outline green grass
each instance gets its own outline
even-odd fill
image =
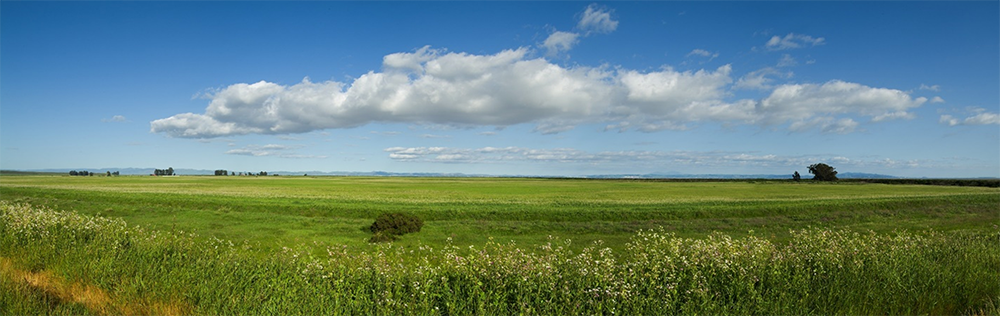
[[[0,262],[13,262],[15,273],[50,273],[66,283],[91,284],[108,293],[101,314],[254,314],[375,314],[379,315],[532,314],[794,314],[798,315],[861,314],[996,314],[1000,290],[1000,235],[996,232],[898,232],[883,234],[820,229],[794,230],[788,243],[776,243],[753,235],[736,239],[718,232],[701,239],[681,238],[663,230],[638,232],[619,252],[596,243],[574,252],[565,240],[555,238],[533,247],[491,241],[463,248],[454,245],[406,247],[386,245],[359,252],[340,246],[327,246],[321,256],[303,247],[290,247],[261,258],[252,246],[186,234],[149,230],[127,224],[123,220],[89,216],[0,201]],[[74,295],[58,298],[9,277],[0,283],[0,309],[6,313],[45,314],[81,314]]]
[[[774,181],[676,182],[547,179],[300,177],[115,177],[5,176],[0,179],[0,314],[442,314],[997,314],[1000,294],[1000,188]],[[420,232],[403,235],[393,244],[368,244],[371,223],[378,214],[404,211],[425,221]],[[100,304],[73,296],[86,284],[106,294]],[[63,287],[45,287],[25,281],[24,275],[43,275]]]
[[[988,230],[996,223],[1000,192],[997,188],[908,185],[797,183],[778,181],[735,182],[664,182],[551,179],[300,177],[118,177],[0,176],[0,200],[23,202],[89,215],[120,218],[129,223],[161,230],[196,232],[201,236],[248,242],[270,249],[303,243],[345,244],[365,248],[371,235],[367,228],[379,213],[405,212],[419,216],[426,224],[421,233],[405,236],[397,242],[403,245],[443,245],[449,237],[456,246],[483,244],[490,238],[530,245],[544,243],[550,235],[575,240],[577,249],[597,239],[618,250],[639,230],[663,227],[682,237],[702,238],[713,230],[741,237],[751,230],[778,242],[789,240],[789,230],[811,227],[839,228],[859,231],[890,232],[895,229]]]

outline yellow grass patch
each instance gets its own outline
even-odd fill
[[[69,283],[56,276],[50,271],[33,272],[17,269],[10,259],[0,257],[0,277],[10,278],[16,282],[23,282],[32,287],[43,291],[66,302],[75,302],[100,315],[161,315],[168,316],[189,314],[191,309],[180,302],[115,302],[108,293],[99,288],[89,285],[78,283]]]

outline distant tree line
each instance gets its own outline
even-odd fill
[[[154,171],[154,175],[157,176],[170,176],[174,175],[174,170],[171,166],[167,169],[155,169]]]
[[[79,171],[73,170],[69,172],[70,177],[71,176],[93,176],[96,174],[95,173],[87,171]],[[119,176],[121,172],[117,171],[113,172],[107,171],[105,175],[109,177],[112,176]]]
[[[265,171],[262,171],[257,173],[247,172],[242,172],[236,173],[238,172],[221,169],[219,169],[214,171],[214,175],[217,176],[266,176],[270,175]],[[274,176],[278,176],[275,173]]]
[[[983,178],[981,179],[853,179],[841,180],[856,183],[868,183],[891,184],[916,185],[956,186],[988,187],[995,188],[1000,187],[1000,179],[990,178]]]

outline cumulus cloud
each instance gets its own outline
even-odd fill
[[[925,103],[927,99],[922,97],[913,99],[905,92],[899,90],[880,88],[874,88],[855,83],[834,80],[823,84],[786,84],[775,88],[771,94],[760,102],[756,110],[764,124],[781,124],[787,122],[792,122],[791,130],[798,130],[807,126],[820,126],[826,131],[841,133],[851,131],[858,124],[848,117],[833,121],[834,116],[847,114],[867,116],[876,122],[889,119],[904,118],[912,118],[913,114],[908,111]]]
[[[616,30],[619,22],[613,19],[611,15],[612,11],[605,8],[602,8],[595,4],[590,4],[585,10],[578,23],[577,28],[583,31],[588,35],[592,33],[596,33],[605,34],[610,33]]]
[[[765,44],[765,48],[772,51],[783,50],[823,45],[826,40],[822,37],[815,38],[808,35],[790,33],[783,37],[779,36],[774,36]]]
[[[414,52],[388,55],[383,59],[383,72],[370,72],[354,80],[350,85],[334,81],[315,83],[308,80],[289,86],[263,81],[252,84],[233,84],[209,95],[211,101],[204,114],[185,113],[151,122],[151,131],[178,137],[193,138],[255,133],[266,134],[298,133],[331,128],[351,128],[375,122],[395,122],[455,125],[484,125],[503,126],[538,121],[556,117],[563,120],[585,118],[609,103],[613,88],[606,83],[608,73],[598,69],[584,68],[564,68],[540,58],[530,59],[526,57],[527,49],[506,50],[492,55],[475,55],[463,53],[446,53],[424,47]]]
[[[957,118],[951,115],[942,115],[940,118],[940,123],[950,126],[971,125],[991,125],[993,124],[1000,125],[1000,114],[987,112],[985,109],[979,108],[974,108],[970,111],[977,114],[970,116],[963,119]]]
[[[547,55],[552,56],[569,50],[579,42],[579,34],[577,33],[559,31],[555,31],[543,42],[542,46],[547,50]]]
[[[944,103],[945,101],[944,99],[939,96],[936,96],[932,98],[930,102],[933,103]]]
[[[591,123],[608,124],[608,130],[638,130],[646,132],[689,129],[691,123],[712,122],[732,124],[796,125],[790,130],[801,130],[808,125],[826,131],[840,133],[852,130],[860,116],[876,121],[913,117],[909,111],[927,101],[899,90],[872,87],[836,80],[821,84],[787,84],[773,87],[772,78],[790,77],[791,73],[768,68],[749,73],[733,84],[732,66],[725,65],[713,70],[679,71],[666,67],[652,71],[640,71],[616,67],[559,66],[543,58],[531,58],[527,48],[506,50],[490,55],[459,53],[424,47],[411,52],[385,55],[381,72],[370,71],[348,83],[335,81],[313,82],[306,78],[297,84],[285,85],[266,81],[233,84],[206,94],[210,101],[203,114],[183,113],[150,122],[150,132],[185,138],[208,138],[247,134],[294,134],[326,129],[347,129],[374,123],[398,123],[456,127],[494,126],[499,128],[520,124],[535,124],[534,132],[545,134],[565,132],[578,125]],[[732,88],[774,90],[763,100],[729,100]]]

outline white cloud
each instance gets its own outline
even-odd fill
[[[546,48],[548,56],[553,56],[563,52],[569,51],[571,48],[579,42],[579,34],[570,32],[555,31],[543,42],[542,47]]]
[[[127,120],[124,116],[120,115],[114,115],[112,118],[108,119],[103,119],[100,121],[105,122],[126,122]]]
[[[944,99],[939,96],[936,96],[932,98],[930,102],[933,103],[942,103],[947,102]]]
[[[794,76],[792,72],[781,71],[772,67],[768,67],[747,73],[736,82],[733,87],[737,89],[754,90],[769,90],[773,88],[773,77],[788,79]]]
[[[551,57],[570,50],[578,43],[581,36],[585,37],[594,34],[605,34],[613,32],[617,28],[618,22],[611,17],[611,11],[604,8],[599,8],[595,3],[588,6],[580,17],[576,29],[583,33],[576,32],[554,31],[548,36],[540,46],[546,50],[546,55]]]
[[[749,100],[740,100],[732,103],[721,101],[727,94],[726,88],[731,82],[731,65],[724,65],[713,72],[702,70],[695,72],[678,72],[668,68],[661,71],[645,73],[634,71],[619,72],[618,78],[625,96],[622,102],[611,109],[611,119],[622,122],[607,128],[623,130],[633,127],[646,132],[665,130],[683,130],[689,128],[685,123],[711,121],[747,123],[756,120],[754,112],[754,102]]]
[[[783,54],[782,58],[778,61],[777,67],[790,67],[798,65],[798,63],[791,55],[787,54]]]
[[[295,145],[266,144],[268,145],[250,145],[243,148],[233,149],[226,151],[225,154],[234,155],[238,155],[258,157],[273,156],[273,157],[301,159],[306,158],[326,158],[326,156],[307,155],[303,155],[287,152],[289,150],[300,148],[303,146]]]
[[[961,119],[954,117],[951,115],[941,115],[939,122],[950,126],[969,125],[991,125],[993,124],[1000,125],[1000,114],[986,112],[986,110],[981,108],[974,108],[970,111],[978,114]]]
[[[835,121],[832,116],[846,114],[867,116],[876,122],[888,119],[914,117],[908,111],[928,101],[922,97],[914,99],[904,92],[899,90],[869,87],[855,83],[833,80],[821,85],[811,84],[789,84],[776,87],[769,97],[761,101],[757,109],[763,124],[781,124],[787,122],[792,122],[791,130],[799,130],[807,126],[821,126],[824,131],[840,133],[848,132],[857,126],[857,122],[843,118]]]
[[[314,83],[306,79],[295,85],[287,86],[263,81],[252,84],[234,84],[209,95],[211,101],[204,114],[185,113],[151,122],[151,131],[165,133],[171,136],[195,138],[254,133],[267,134],[299,133],[328,128],[351,128],[375,122],[397,122],[439,124],[463,126],[472,125],[503,126],[540,121],[555,117],[563,120],[584,119],[611,103],[614,88],[607,83],[609,72],[584,67],[565,68],[541,59],[526,59],[527,49],[507,50],[491,55],[474,55],[463,53],[444,53],[424,47],[412,53],[391,54],[384,59],[384,73],[370,72],[356,79],[350,85],[333,81]]]
[[[705,57],[709,58],[710,61],[719,56],[719,53],[717,52],[714,53],[706,50],[700,49],[695,49],[686,55],[686,57],[697,56]]]
[[[986,125],[995,124],[1000,125],[1000,116],[996,113],[981,113],[971,117],[969,117],[963,120],[963,125]]]
[[[799,34],[790,33],[784,37],[774,36],[765,44],[765,48],[773,51],[809,47],[825,44],[825,39],[822,37],[815,38],[811,36]]]
[[[960,125],[961,121],[957,119],[950,115],[942,115],[940,118],[939,122],[943,124],[948,124],[946,125],[953,126]]]
[[[190,113],[182,113],[163,119],[155,120],[151,122],[151,132],[165,133],[173,137],[194,138],[207,138],[223,136],[256,133],[263,133],[264,130],[242,126],[240,126],[235,122],[228,122],[224,123],[206,115]]]
[[[590,4],[585,10],[578,23],[577,28],[584,31],[588,35],[592,33],[598,33],[605,34],[613,32],[618,27],[618,22],[611,17],[611,11],[605,8],[601,8],[594,4]]]
[[[832,117],[818,117],[813,119],[796,121],[790,124],[789,130],[799,132],[810,130],[816,128],[825,133],[847,134],[854,131],[859,124],[851,118],[836,119]]]
[[[436,139],[451,138],[451,136],[447,135],[442,135],[428,134],[424,134],[419,137],[423,138],[432,139]]]
[[[520,124],[535,124],[534,132],[549,134],[564,132],[586,123],[610,124],[607,129],[652,131],[689,129],[692,123],[752,124],[777,125],[797,122],[835,132],[851,131],[847,118],[856,124],[859,116],[867,116],[874,122],[897,118],[911,118],[910,110],[926,102],[926,98],[913,99],[906,92],[834,80],[823,84],[788,84],[772,87],[773,78],[790,78],[792,73],[767,68],[749,73],[733,84],[732,66],[725,65],[714,70],[678,71],[668,67],[655,71],[641,71],[609,67],[561,66],[540,58],[528,58],[528,49],[505,50],[491,55],[457,53],[423,47],[412,52],[391,54],[383,58],[383,72],[370,71],[349,83],[330,81],[314,83],[307,78],[296,84],[284,85],[270,82],[240,83],[219,89],[205,96],[210,100],[204,114],[184,113],[150,122],[150,131],[174,137],[205,138],[246,134],[292,134],[327,129],[352,128],[372,123],[400,123],[457,128],[485,126],[503,127]],[[732,89],[774,89],[764,100],[729,100]],[[814,119],[831,117],[833,123],[806,124]]]
[[[921,90],[926,90],[933,91],[937,92],[940,91],[940,86],[938,85],[933,85],[929,86],[925,84],[920,84],[922,85],[918,88]]]

